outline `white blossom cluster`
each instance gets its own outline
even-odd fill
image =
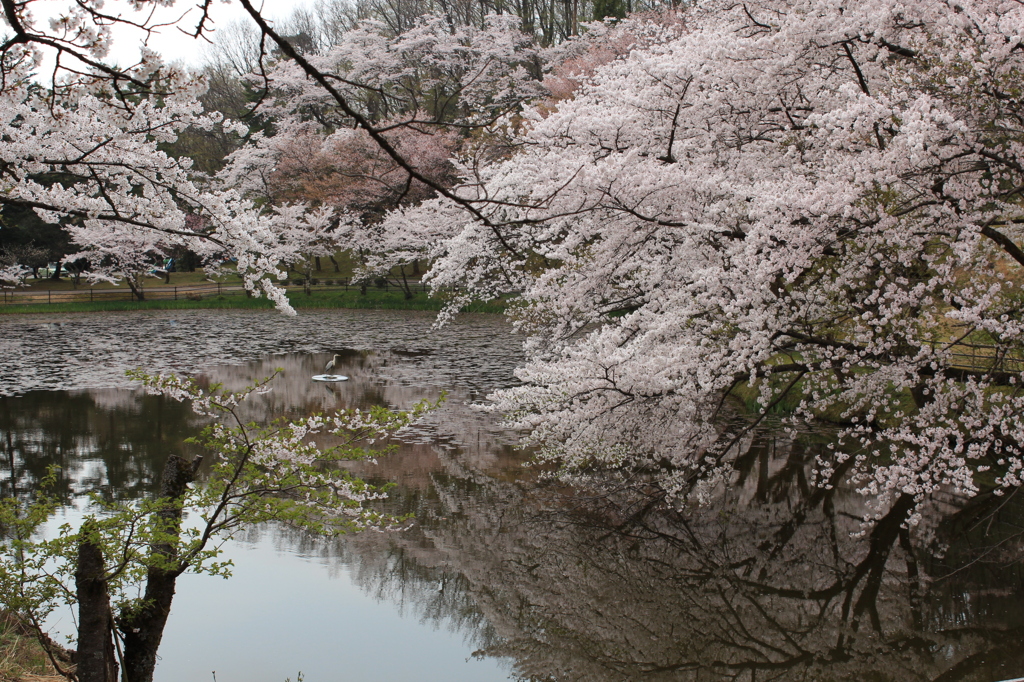
[[[828,0],[759,0],[701,3],[664,30],[630,19],[608,34],[620,43],[633,31],[636,45],[595,66],[569,98],[546,102],[525,113],[528,124],[513,158],[485,169],[460,191],[477,201],[484,221],[441,199],[391,218],[396,232],[430,234],[434,285],[459,288],[466,298],[514,295],[519,328],[530,334],[530,361],[518,372],[525,385],[496,394],[496,405],[568,470],[626,466],[676,471],[674,488],[686,493],[699,477],[716,477],[734,439],[718,427],[726,392],[754,391],[760,413],[787,409],[795,424],[826,419],[846,429],[834,459],[819,463],[818,483],[831,486],[836,476],[852,474],[864,490],[887,501],[901,494],[921,499],[942,486],[971,494],[983,487],[1013,488],[1021,483],[1024,396],[1018,386],[1024,358],[1021,285],[1024,172],[1024,42],[1024,5],[1002,0],[875,0],[843,4]]]
[[[0,110],[4,134],[0,149],[0,204],[33,209],[43,220],[62,224],[82,250],[68,258],[87,258],[93,264],[89,276],[99,279],[118,279],[145,271],[170,248],[183,245],[211,263],[234,257],[247,287],[257,295],[264,292],[282,309],[291,310],[275,282],[284,275],[279,265],[295,260],[303,247],[292,233],[322,233],[327,226],[327,215],[294,207],[262,210],[232,188],[224,188],[192,170],[188,157],[174,158],[163,150],[188,128],[222,127],[227,132],[244,133],[244,126],[204,112],[197,98],[207,85],[201,78],[162,63],[157,55],[147,51],[139,67],[112,73],[99,67],[67,72],[46,88],[34,80],[42,54],[31,41],[23,45],[6,43],[0,66]],[[92,22],[71,12],[53,30],[67,38],[80,55],[101,53],[109,37],[101,30],[88,40],[85,26]],[[21,19],[27,31],[33,27],[27,4]]]
[[[483,27],[465,26],[451,27],[443,17],[424,15],[415,26],[396,36],[380,21],[366,20],[341,36],[339,42],[323,55],[310,55],[309,62],[329,77],[349,104],[362,115],[375,121],[403,115],[413,115],[422,123],[441,123],[455,119],[464,124],[484,124],[507,112],[515,110],[523,99],[542,93],[541,87],[524,68],[537,58],[529,37],[519,29],[519,20],[512,15],[489,15]],[[349,115],[338,107],[338,102],[293,62],[283,60],[268,75],[272,96],[263,112],[290,125],[302,120],[315,120],[332,129],[352,125]]]
[[[401,523],[364,505],[387,497],[386,489],[370,485],[338,465],[349,460],[371,460],[391,449],[374,444],[398,432],[434,406],[423,401],[408,412],[393,412],[382,408],[344,410],[328,414],[314,414],[294,420],[280,419],[269,424],[246,423],[238,408],[250,397],[268,392],[273,377],[253,384],[241,391],[230,392],[217,385],[203,388],[195,379],[173,375],[148,376],[134,371],[130,376],[142,382],[147,391],[190,403],[195,413],[215,419],[198,440],[214,455],[206,485],[199,487],[195,506],[203,508],[207,523],[240,525],[273,519],[321,533],[340,533],[355,529]],[[319,445],[317,439],[330,441],[330,445]]]

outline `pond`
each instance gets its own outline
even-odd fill
[[[178,311],[0,318],[0,346],[7,361],[0,382],[0,421],[7,473],[0,479],[4,496],[31,488],[51,463],[62,466],[58,487],[69,501],[61,516],[79,518],[88,492],[131,498],[152,493],[164,459],[202,424],[185,405],[135,391],[124,377],[125,369],[187,373],[235,387],[282,369],[272,391],[253,408],[272,415],[379,404],[400,408],[450,392],[443,407],[403,435],[399,451],[357,471],[366,478],[395,481],[388,509],[417,516],[414,526],[402,532],[358,534],[326,543],[280,527],[262,527],[224,547],[236,566],[231,580],[187,575],[180,582],[155,673],[158,681],[281,682],[302,672],[306,681],[559,680],[928,680],[986,682],[1024,676],[1024,576],[1020,558],[1024,512],[1017,494],[996,502],[937,498],[914,533],[884,521],[865,532],[860,523],[867,502],[851,490],[821,491],[806,483],[814,455],[829,443],[829,434],[762,429],[742,444],[731,491],[708,508],[668,506],[654,487],[595,480],[575,490],[543,481],[493,414],[470,407],[496,388],[512,385],[521,342],[498,317],[472,316],[434,332],[430,314],[369,311],[311,311],[294,318],[254,311]],[[348,382],[324,385],[309,381],[335,353]],[[63,633],[72,629],[65,614],[52,624]]]

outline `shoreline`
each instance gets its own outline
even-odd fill
[[[249,298],[243,295],[217,295],[195,300],[182,299],[176,300],[163,299],[136,301],[127,300],[10,304],[0,306],[0,315],[93,312],[113,312],[155,310],[222,309],[274,309],[273,304],[267,298]],[[411,299],[406,299],[401,292],[370,289],[364,295],[355,290],[327,291],[316,291],[308,296],[299,289],[289,289],[287,293],[291,305],[297,309],[360,309],[438,311],[444,306],[441,300],[429,297],[424,293],[418,293]],[[506,306],[501,302],[481,302],[466,307],[460,312],[503,313]]]

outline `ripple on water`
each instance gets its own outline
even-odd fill
[[[399,382],[415,374],[417,382],[443,386],[455,384],[477,396],[513,382],[512,370],[521,357],[520,340],[512,334],[510,325],[498,316],[472,315],[437,331],[431,328],[436,317],[431,313],[404,311],[345,310],[302,311],[294,318],[272,311],[225,310],[195,310],[0,316],[0,350],[6,362],[0,381],[0,395],[16,395],[32,390],[63,390],[129,387],[126,370],[140,367],[148,372],[194,374],[219,365],[241,364],[282,353],[335,353],[349,348],[358,351],[391,351],[402,360],[383,374]]]

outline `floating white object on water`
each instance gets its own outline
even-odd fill
[[[312,378],[313,381],[322,382],[332,382],[347,381],[348,377],[344,375],[328,374],[322,374],[318,375],[314,375]]]

